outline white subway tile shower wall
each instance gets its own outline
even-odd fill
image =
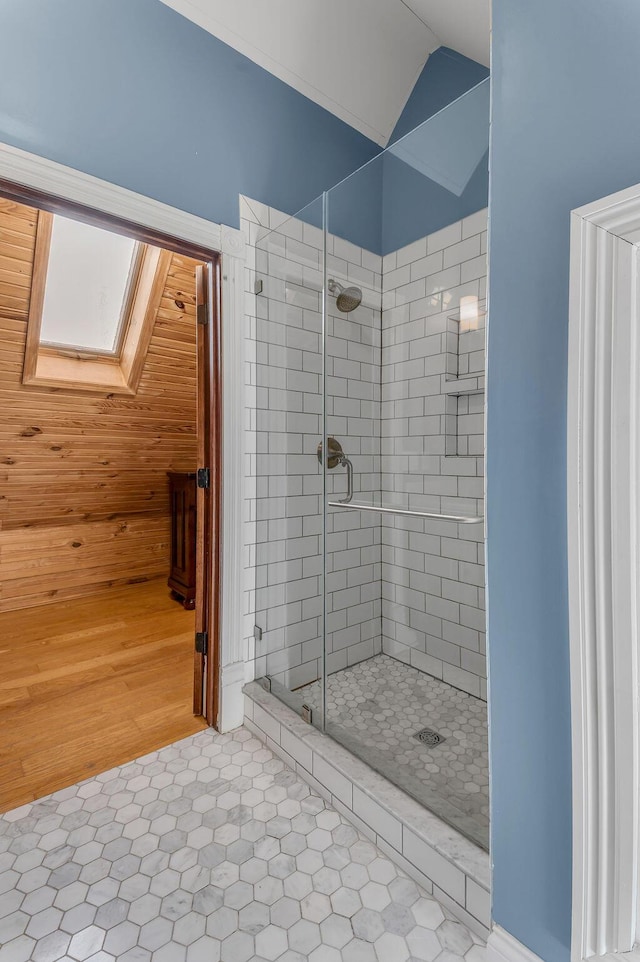
[[[486,298],[486,209],[383,258],[382,367],[382,502],[443,513],[484,516],[484,317],[478,331],[463,334],[458,341],[456,316],[462,295],[476,295],[482,303]],[[383,651],[472,694],[486,699],[484,576],[484,525],[463,525],[386,516],[382,523],[382,575]],[[457,373],[465,380],[461,384],[447,378]]]
[[[328,237],[328,277],[363,288],[363,304],[350,314],[341,314],[328,294],[327,433],[338,438],[354,464],[355,500],[389,503],[451,513],[483,515],[483,394],[453,395],[460,390],[484,390],[484,329],[462,336],[456,356],[456,324],[450,320],[465,293],[486,298],[486,210],[383,258],[336,238]],[[254,621],[263,628],[263,640],[256,647],[256,677],[267,673],[292,690],[320,677],[321,640],[321,471],[314,454],[321,435],[321,230],[249,200],[242,206],[242,226],[250,243],[247,276],[249,429],[248,497],[250,501],[246,563],[251,576],[247,605],[247,637],[251,639]],[[483,526],[447,524],[329,509],[327,540],[327,667],[331,673],[383,651],[466,691],[485,698]],[[346,492],[346,472],[340,466],[328,474],[328,493],[340,499]],[[263,295],[254,296],[254,278],[263,279]],[[455,366],[465,382],[447,380]]]
[[[251,245],[247,276],[247,306],[250,346],[247,363],[249,456],[247,567],[250,572],[247,636],[251,637],[254,620],[263,630],[262,641],[256,645],[256,675],[268,674],[291,690],[319,678],[322,653],[321,469],[315,455],[321,435],[322,346],[321,341],[322,231],[249,200],[242,205],[242,226]],[[339,438],[353,463],[356,496],[368,500],[380,498],[380,443],[379,430],[381,326],[380,318],[381,258],[329,236],[329,274],[342,284],[355,283],[363,289],[363,304],[349,315],[340,314],[331,299],[327,329],[327,432]],[[340,513],[336,520],[329,516],[327,536],[327,648],[330,672],[381,652],[381,529],[379,518]],[[328,493],[342,498],[346,492],[346,472],[340,466],[328,475]],[[263,281],[262,295],[253,295],[255,279]],[[258,223],[271,229],[268,234]]]
[[[354,479],[354,500],[366,503],[378,502],[380,498],[381,306],[381,257],[332,235],[327,236],[327,275],[344,285],[357,285],[363,292],[361,305],[348,314],[338,311],[333,297],[327,296],[327,435],[336,437],[353,463]],[[327,515],[327,671],[333,673],[381,652],[381,525],[379,515],[329,508]],[[327,473],[329,501],[346,496],[346,470],[339,467]]]

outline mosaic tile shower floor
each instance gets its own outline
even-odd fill
[[[485,945],[420,889],[245,729],[223,736],[209,730],[0,817],[0,962],[306,962],[485,962]]]
[[[389,656],[381,654],[329,676],[327,692],[327,732],[364,761],[483,848],[489,849],[489,825],[487,713],[486,703]],[[320,711],[321,693],[319,680],[295,692],[314,709]],[[425,727],[436,730],[445,740],[431,747],[416,740],[413,735]]]

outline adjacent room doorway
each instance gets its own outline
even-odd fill
[[[167,235],[12,183],[0,182],[0,469],[5,487],[0,524],[0,711],[5,732],[15,731],[0,751],[2,811],[174,741],[219,719],[221,432],[220,297],[220,254]],[[170,588],[171,536],[169,473],[176,468],[194,485],[196,528],[183,527],[182,557],[193,550],[194,605]],[[102,285],[95,316],[78,331],[51,328],[52,319],[71,317],[80,287],[89,283],[94,270]],[[106,246],[99,257],[88,257],[87,231],[100,234]],[[191,676],[189,702],[175,702],[176,678]],[[71,248],[78,262],[73,284],[60,263]],[[174,448],[164,471],[160,454],[167,437]],[[140,716],[127,715],[128,691],[138,703]],[[118,564],[109,553],[115,544],[122,553]],[[184,413],[193,404],[193,425]]]

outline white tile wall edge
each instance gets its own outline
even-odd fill
[[[221,233],[221,270],[223,403],[222,505],[221,662],[220,684],[221,692],[218,728],[223,734],[241,726],[244,712],[242,689],[245,679],[245,667],[248,655],[246,642],[243,638],[243,605],[245,576],[242,551],[245,508],[241,480],[244,476],[245,434],[237,429],[238,413],[244,411],[245,403],[244,372],[244,306],[245,238],[240,230],[223,227]]]
[[[487,962],[544,962],[540,958],[508,932],[496,924],[492,929],[487,942]]]
[[[244,284],[245,237],[240,230],[215,223],[101,179],[7,144],[0,143],[0,178],[49,194],[160,232],[222,254],[222,293],[223,363],[227,372],[232,371],[237,375],[223,378],[223,409],[226,428],[223,441],[224,495],[223,555],[225,559],[222,580],[222,667],[219,727],[226,732],[242,724],[243,712],[242,684],[236,680],[237,670],[231,667],[245,664],[248,660],[242,629],[242,608],[239,590],[243,583],[242,556],[237,546],[242,544],[244,522],[243,505],[236,492],[243,474],[243,441],[232,428],[235,412],[243,410],[243,330],[239,320],[244,314]]]
[[[413,879],[436,897],[461,921],[483,938],[487,938],[490,927],[490,856],[439,819],[332,739],[309,726],[294,712],[255,681],[245,687],[245,725],[283,759],[306,781],[380,848]]]

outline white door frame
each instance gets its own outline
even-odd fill
[[[640,302],[639,297],[640,185],[571,212],[571,270],[568,366],[567,485],[573,797],[573,877],[572,960],[580,962],[591,957],[630,952],[638,942],[639,803],[640,795],[638,684],[639,635],[638,631],[640,519],[637,502],[640,495]]]
[[[0,142],[0,178],[92,209],[203,247],[221,255],[222,353],[223,385],[222,582],[221,615],[221,679],[219,729],[226,732],[242,724],[246,654],[242,628],[243,567],[242,562],[243,528],[243,499],[242,480],[244,468],[243,432],[241,428],[244,416],[244,276],[245,238],[240,230],[217,224],[81,172]]]

